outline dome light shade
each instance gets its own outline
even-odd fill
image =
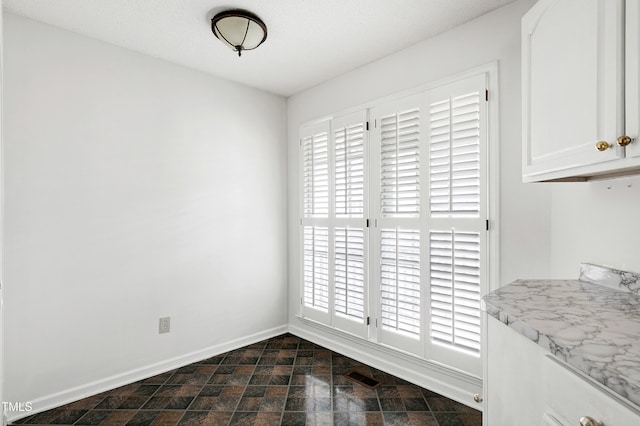
[[[233,50],[241,56],[242,51],[255,49],[267,39],[267,27],[261,19],[252,13],[244,10],[237,9],[222,12],[215,15],[211,21],[211,28],[214,35]]]

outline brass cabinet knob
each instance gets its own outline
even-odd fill
[[[605,141],[598,141],[595,146],[598,151],[605,151],[610,148],[612,147],[612,145]]]
[[[617,138],[617,144],[623,147],[628,145],[633,142],[633,139],[631,137],[624,135]]]
[[[587,416],[580,418],[580,426],[606,426],[601,422],[596,420],[591,417]]]

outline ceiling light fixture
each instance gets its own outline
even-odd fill
[[[230,47],[241,56],[242,51],[255,49],[267,39],[267,28],[264,22],[254,14],[244,10],[236,9],[222,12],[215,15],[211,20],[211,28],[213,33],[217,38]]]

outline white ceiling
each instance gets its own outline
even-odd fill
[[[5,10],[133,50],[283,96],[288,96],[447,30],[508,3],[512,0],[232,0],[2,0]],[[247,9],[258,15],[268,26],[268,39],[257,50],[245,52],[241,58],[213,36],[210,29],[210,19],[215,13],[232,8]]]

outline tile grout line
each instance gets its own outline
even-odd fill
[[[330,390],[329,397],[330,395],[331,419],[332,426],[335,422],[335,418],[334,391],[335,391],[334,384],[334,377],[333,360],[333,356],[334,352],[332,350],[329,355],[329,362],[330,384]]]
[[[260,360],[264,354],[265,351],[268,345],[268,339],[263,347],[260,355],[258,356],[254,365],[253,372],[244,386],[243,391],[236,403],[235,407],[232,412],[227,425],[231,425],[236,414],[241,401],[252,378],[256,373],[256,371],[259,365]],[[260,412],[259,409],[261,407],[258,407],[258,413]],[[249,346],[254,346],[254,344]],[[241,365],[246,365],[245,363]],[[262,405],[262,400],[261,403]]]
[[[192,401],[182,410],[182,414],[176,421],[174,426],[179,425],[182,420],[187,413],[189,408],[195,401],[204,388],[209,382],[214,375],[220,365],[221,365],[228,355],[229,352],[226,352],[216,365],[216,371],[212,372],[209,378],[204,385],[203,384],[201,388],[197,395],[195,395]],[[170,377],[165,380],[164,384],[168,384],[167,383],[173,375],[173,373]],[[159,411],[167,411],[163,409]],[[213,357],[221,356],[217,355]],[[176,369],[176,373],[177,371],[179,369]],[[201,362],[207,359],[200,361]],[[209,359],[211,358],[206,358]],[[208,365],[210,364],[205,364]]]
[[[280,416],[280,424],[282,424],[286,410],[287,403],[291,389],[293,377],[293,373],[295,368],[297,358],[300,344],[300,339],[298,338],[296,345],[295,351],[295,355],[293,358],[293,363],[291,366],[291,371],[289,377],[289,381],[287,387],[287,395],[286,395]]]
[[[384,425],[384,413],[381,401],[380,399],[381,399],[377,389],[378,388],[374,389],[378,403],[380,410],[381,415],[383,423]],[[384,385],[381,379],[379,387]],[[373,376],[373,370],[372,372],[372,378]]]
[[[165,379],[165,380],[145,401],[136,411],[129,421],[124,425],[127,426],[131,421],[142,409],[142,407],[149,402],[155,393],[157,393],[163,385],[169,381],[175,374],[177,374],[178,369],[175,369],[172,375]],[[158,415],[160,415],[160,412],[158,412]],[[155,420],[156,416],[153,420]],[[143,386],[143,384],[140,385]]]

